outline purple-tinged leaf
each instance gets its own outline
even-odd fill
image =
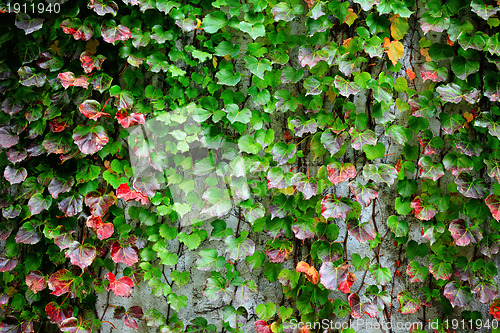
[[[384,182],[389,185],[393,184],[395,179],[397,178],[398,172],[393,166],[386,164],[366,164],[363,169],[363,175],[366,180],[372,180],[378,183]]]
[[[420,95],[417,97],[413,97],[408,100],[408,102],[411,107],[412,115],[416,117],[432,118],[436,114],[437,110],[436,106],[434,104],[433,99],[428,99],[426,96]]]
[[[437,91],[440,95],[441,100],[457,104],[458,103],[462,100],[462,96],[463,96],[461,88],[457,84],[453,83],[450,83],[446,85],[442,85],[436,88],[436,93]]]
[[[114,44],[117,41],[125,41],[131,38],[131,33],[129,28],[125,26],[121,25],[116,25],[116,23],[112,20],[102,24],[101,29],[101,34],[105,42]]]
[[[362,149],[364,145],[376,145],[377,141],[376,133],[369,129],[363,132],[359,132],[353,128],[351,128],[349,132],[351,136],[351,144],[354,149],[358,150]]]
[[[471,301],[472,297],[471,293],[463,287],[457,288],[456,283],[454,282],[449,282],[444,288],[444,295],[450,302],[453,307],[457,306],[460,307],[464,307]]]
[[[19,28],[20,29],[24,30],[25,34],[26,35],[30,34],[42,28],[44,19],[39,18],[35,18],[33,19],[28,15],[25,13],[20,12],[20,13],[16,15],[15,26]]]
[[[144,316],[143,311],[141,307],[137,306],[130,307],[127,311],[126,311],[124,307],[120,306],[114,309],[113,318],[118,319],[124,319],[125,323],[125,327],[126,326],[133,329],[137,329],[139,328],[137,319],[140,319]]]
[[[500,8],[490,5],[486,4],[482,1],[472,1],[470,6],[472,11],[475,13],[484,20],[488,20],[491,16],[495,15],[500,9]]]
[[[420,266],[420,264],[416,261],[411,261],[408,265],[406,271],[410,278],[410,282],[413,283],[420,282],[424,282],[428,274],[428,267],[424,266]]]
[[[418,140],[420,145],[424,148],[423,150],[423,154],[428,155],[435,154],[442,149],[444,143],[443,142],[442,138],[438,137],[433,137],[433,136],[432,132],[428,129],[424,130],[423,130],[418,133]]]
[[[182,19],[177,19],[175,22],[176,25],[185,33],[191,32],[191,31],[195,30],[197,26],[197,22],[192,18],[184,18]]]
[[[83,87],[81,88],[87,89],[89,84],[88,81],[88,77],[81,75],[77,79],[73,73],[68,71],[68,72],[59,73],[57,77],[60,81],[62,86],[66,89],[69,87],[74,86]]]
[[[433,218],[437,212],[437,210],[435,206],[431,204],[423,202],[420,197],[416,197],[411,203],[410,207],[414,209],[415,211],[415,217],[421,220],[427,221]]]
[[[231,305],[226,305],[223,309],[223,320],[228,323],[231,328],[236,329],[241,326],[245,325],[247,322],[248,313],[245,307],[241,306],[237,309],[236,309]]]
[[[83,208],[83,197],[80,195],[73,195],[71,196],[66,198],[59,202],[58,205],[59,209],[64,213],[64,216],[69,217],[75,216],[81,212],[82,212]]]
[[[482,238],[482,234],[478,226],[471,225],[463,219],[456,219],[450,222],[449,230],[454,240],[454,243],[458,246],[466,246],[471,243],[475,243],[479,242]]]
[[[470,156],[479,156],[482,151],[482,144],[479,140],[475,139],[471,139],[464,133],[459,133],[455,135],[455,141],[454,141],[456,148],[460,149],[465,155]]]
[[[494,255],[498,253],[500,249],[499,243],[500,239],[500,235],[493,233],[492,233],[483,238],[479,245],[480,251],[482,254],[490,258],[493,254]]]
[[[459,192],[465,196],[470,198],[481,199],[485,195],[486,191],[486,187],[484,182],[481,178],[473,179],[473,176],[468,173],[462,173],[455,179],[455,183]]]
[[[71,264],[78,266],[83,270],[87,267],[90,266],[96,257],[96,253],[97,253],[96,249],[93,245],[89,244],[81,244],[75,241],[69,247],[65,253],[65,257],[70,258]]]
[[[40,193],[36,193],[29,199],[28,204],[31,214],[32,215],[36,215],[47,209],[51,206],[52,202],[52,198],[49,196],[45,197]]]
[[[345,163],[333,162],[327,165],[328,176],[328,180],[334,184],[337,184],[345,181],[351,178],[356,178],[356,170],[355,166],[351,163]]]
[[[66,319],[73,317],[73,308],[70,306],[64,309],[62,309],[60,305],[54,302],[49,302],[45,307],[45,311],[47,315],[47,317],[50,321],[51,323],[60,325],[59,324],[61,323]]]
[[[7,165],[7,166],[4,171],[4,178],[12,185],[17,184],[22,182],[26,179],[27,175],[27,171],[26,169],[22,167],[18,169],[17,169],[10,165]]]
[[[91,52],[87,51],[81,53],[80,58],[81,65],[84,70],[86,74],[90,74],[94,69],[97,71],[101,69],[102,64],[106,58],[107,57],[105,57],[101,55],[94,56]]]
[[[321,214],[325,219],[332,218],[341,218],[345,220],[348,214],[352,209],[350,205],[340,200],[333,194],[328,194],[322,198],[321,205]]]
[[[451,18],[442,16],[440,17],[434,17],[430,15],[424,15],[428,13],[426,13],[419,19],[420,26],[425,35],[426,34],[430,31],[441,32],[449,28],[450,24],[450,19]]]
[[[490,135],[494,136],[499,139],[500,139],[500,123],[492,121],[489,115],[484,116],[484,114],[483,113],[482,117],[476,118],[473,125],[477,126],[487,128]]]
[[[5,208],[2,211],[2,215],[7,219],[13,219],[19,216],[22,210],[21,206],[19,205],[12,205],[12,206]]]
[[[296,186],[297,190],[304,194],[304,199],[306,199],[307,200],[317,194],[318,190],[318,186],[315,179],[307,177],[304,173],[299,172],[299,173],[294,174],[294,175],[291,180],[291,184],[295,186]]]
[[[348,136],[346,132],[342,132],[338,134],[334,133],[332,133],[330,129],[327,129],[326,131],[322,133],[321,138],[321,142],[326,149],[330,152],[331,156],[333,156],[339,152],[344,144],[347,137]]]
[[[353,293],[349,295],[348,300],[351,307],[351,316],[356,319],[358,319],[362,318],[364,314],[369,314],[367,315],[371,318],[375,318],[377,314],[377,307],[373,304],[371,302],[361,303],[359,297],[357,293]]]
[[[40,68],[49,70],[52,72],[57,71],[62,67],[63,63],[62,59],[59,57],[54,57],[53,53],[48,51],[44,51],[46,52],[42,52],[39,58],[36,63]]]
[[[401,308],[397,311],[403,314],[412,314],[416,312],[420,308],[421,304],[421,300],[418,298],[413,298],[411,294],[407,291],[403,291],[399,293],[397,297],[400,307]]]
[[[421,66],[419,68],[422,78],[423,81],[430,80],[434,82],[442,82],[446,81],[448,74],[448,70],[444,67],[439,67],[436,63],[432,61],[433,62],[427,62],[425,63]]]
[[[338,75],[337,75],[334,80],[334,84],[337,89],[338,89],[340,94],[345,97],[349,97],[351,95],[355,95],[361,91],[360,87],[354,82],[349,81]]]
[[[95,216],[103,217],[111,206],[115,203],[113,198],[109,195],[102,195],[96,191],[92,191],[86,195],[85,199],[85,203],[90,209],[91,214]]]
[[[115,97],[114,105],[116,106],[119,111],[123,111],[128,110],[132,108],[134,104],[134,99],[132,93],[128,91],[122,91],[118,94],[114,94],[111,96]]]
[[[423,156],[419,159],[418,164],[420,167],[420,173],[421,177],[431,179],[435,181],[444,175],[444,172],[443,165],[439,163],[440,164],[434,164],[429,156]]]
[[[58,236],[54,237],[54,243],[59,247],[61,251],[68,248],[73,244],[73,240],[72,236],[68,233],[65,233]]]
[[[91,82],[93,86],[93,90],[96,90],[102,93],[110,88],[113,78],[105,73],[101,73],[94,77]]]
[[[3,255],[0,255],[0,272],[6,272],[11,270],[16,267],[17,263],[17,259],[15,258],[8,258]]]
[[[214,302],[218,301],[222,299],[225,303],[229,303],[234,297],[234,290],[230,287],[226,289],[226,282],[224,278],[216,276],[211,276],[213,277],[208,278],[206,282],[203,290],[203,294],[209,301]]]
[[[489,209],[494,219],[495,219],[500,222],[500,197],[495,194],[490,194],[485,200],[485,202]]]
[[[63,133],[50,133],[44,137],[43,146],[46,150],[48,154],[64,154],[70,152],[72,148],[71,136]]]
[[[19,137],[17,134],[13,133],[11,128],[10,127],[2,126],[4,127],[0,127],[0,147],[5,148],[9,148],[15,145],[19,142]]]
[[[315,234],[315,228],[317,223],[314,219],[310,218],[309,219],[303,218],[301,219],[297,219],[297,221],[296,222],[292,224],[292,230],[294,233],[296,238],[302,240],[302,241],[308,238],[313,238]]]
[[[271,243],[267,243],[265,249],[265,254],[269,257],[270,262],[275,263],[281,263],[288,259],[289,256],[293,249],[293,244],[289,241],[284,242],[276,240]]]
[[[109,140],[103,127],[101,126],[97,126],[93,127],[89,126],[79,126],[73,130],[73,139],[82,153],[85,154],[91,155],[99,151],[107,144]]]
[[[348,276],[348,270],[351,265],[347,264],[343,264],[339,266],[335,266],[332,262],[323,262],[321,267],[319,271],[321,284],[326,288],[332,290],[338,290],[340,283],[347,280]]]
[[[231,235],[225,239],[226,248],[226,252],[233,261],[236,261],[244,259],[249,256],[253,255],[255,251],[255,246],[254,242],[250,239],[242,237],[237,238]]]
[[[235,295],[235,300],[238,302],[246,302],[250,301],[251,294],[249,293],[257,293],[257,286],[253,280],[248,280],[250,281],[246,281],[238,286],[238,290],[237,288]]]
[[[375,229],[373,227],[369,222],[362,223],[357,219],[352,219],[348,221],[347,226],[350,235],[355,237],[360,243],[366,243],[366,241],[372,241],[375,239],[376,235]]]
[[[87,100],[82,103],[81,103],[79,107],[79,111],[86,117],[92,120],[93,120],[97,121],[100,117],[105,116],[109,116],[109,114],[101,111],[102,108],[100,103],[98,101],[94,100]]]
[[[300,118],[297,118],[290,120],[290,124],[293,125],[293,129],[297,137],[302,137],[304,134],[309,133],[313,134],[317,132],[317,129],[318,125],[315,119],[311,119],[306,121],[300,119]]]
[[[66,179],[57,178],[53,178],[51,182],[50,182],[48,186],[48,190],[52,197],[52,198],[56,199],[60,193],[64,193],[70,191],[72,187],[74,184],[74,177],[70,177]]]
[[[15,164],[22,161],[27,158],[28,154],[26,149],[24,149],[18,150],[14,148],[10,148],[7,152],[6,155],[8,160],[13,164]]]
[[[288,162],[288,160],[295,156],[297,149],[296,145],[292,143],[287,145],[286,143],[282,142],[277,142],[273,147],[271,151],[271,153],[273,156],[273,160],[279,164],[277,165],[282,165]]]
[[[42,87],[44,84],[46,80],[46,75],[43,73],[37,74],[32,67],[24,66],[18,70],[18,74],[20,79],[20,83],[25,86],[33,86]]]
[[[265,321],[263,320],[259,320],[254,323],[254,328],[256,333],[272,333],[271,326],[271,324],[269,324]]]
[[[479,301],[484,304],[488,304],[492,302],[498,295],[498,286],[494,281],[490,280],[480,280],[474,277],[471,284],[471,292],[479,296]]]
[[[31,271],[26,277],[25,281],[28,288],[32,290],[35,294],[42,290],[46,288],[47,285],[45,276],[43,275],[38,271]]]
[[[378,198],[378,191],[374,184],[370,183],[363,185],[359,182],[355,181],[351,181],[348,185],[350,189],[354,195],[355,200],[359,203],[364,207],[368,207],[374,199]]]
[[[155,174],[151,172],[147,176],[146,174],[136,177],[133,182],[132,187],[138,192],[144,196],[150,198],[154,197],[156,191],[160,189],[161,186],[157,179]]]
[[[430,259],[428,267],[429,268],[429,272],[433,275],[435,279],[448,280],[449,280],[453,272],[452,265],[449,263],[441,260],[435,257],[434,257]]]
[[[269,189],[274,188],[279,189],[283,189],[288,187],[283,169],[280,167],[272,167],[274,168],[270,169],[267,175],[267,188]]]
[[[18,231],[15,237],[15,239],[16,243],[31,244],[35,244],[39,242],[40,240],[40,236],[36,230],[32,225],[30,222],[26,222]]]
[[[304,45],[300,47],[298,56],[299,62],[302,67],[308,66],[312,69],[318,62],[322,60],[326,61],[328,58],[328,54],[327,52],[322,50],[314,51],[314,52],[309,48]]]
[[[463,92],[463,96],[464,100],[468,102],[470,104],[474,104],[478,102],[480,100],[481,96],[481,91],[475,88],[471,89],[473,90]],[[485,91],[485,95],[486,97],[486,93]]]
[[[15,101],[11,98],[6,98],[1,104],[1,110],[7,114],[11,116],[13,116],[21,111],[23,107],[23,105],[17,101]],[[2,73],[0,73],[1,77]],[[8,77],[4,78],[7,79]],[[9,76],[10,77],[11,73]]]
[[[114,16],[116,16],[118,8],[117,4],[113,1],[105,0],[90,0],[88,5],[88,9],[89,8],[95,11],[99,16],[103,16],[108,13]]]

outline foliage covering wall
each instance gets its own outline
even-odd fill
[[[303,332],[293,323],[371,317],[387,323],[396,312],[405,315],[422,311],[421,322],[432,322],[438,332],[450,332],[448,318],[453,312],[473,330],[494,322],[467,304],[486,303],[495,318],[500,318],[495,260],[500,242],[500,169],[499,138],[500,59],[499,4],[492,1],[416,1],[362,0],[345,1],[205,0],[115,0],[63,1],[10,2],[0,6],[0,128],[1,206],[0,302],[2,306],[1,332],[39,332],[55,327],[64,332],[97,332],[102,325],[137,328],[141,321],[164,332],[237,332],[250,319],[257,332]],[[197,287],[209,301],[224,301],[221,324],[200,317],[182,321],[175,314],[192,303],[178,292],[190,281],[190,272],[177,269],[179,260],[187,250],[197,254],[196,269],[206,272],[208,279]],[[266,279],[283,289],[283,297],[260,305],[251,313],[241,304],[258,293],[256,281],[242,279],[240,272],[262,268]],[[109,303],[109,295],[129,298],[138,283],[146,283],[154,296],[168,302],[168,312]],[[115,319],[109,323],[94,308],[98,294],[104,294]],[[348,236],[368,248],[362,255],[347,250]],[[383,260],[389,248],[399,254],[395,264]],[[396,198],[382,209],[383,193],[392,193]],[[226,252],[210,247],[214,239],[225,242]],[[225,218],[236,216],[237,227],[228,229]],[[254,242],[256,235],[267,237],[264,247]],[[436,316],[426,315],[425,308],[437,309]],[[396,281],[411,288],[395,290]]]

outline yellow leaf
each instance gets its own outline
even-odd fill
[[[281,192],[286,195],[290,195],[294,194],[295,190],[295,187],[291,186],[292,187],[283,188],[285,189],[280,189]]]
[[[429,48],[421,48],[420,51],[421,55],[424,56],[427,62],[432,61],[432,59],[429,55],[428,52]]]
[[[406,18],[402,18],[398,17],[393,20],[393,21],[390,27],[391,36],[396,40],[398,40],[403,39],[407,32],[409,27],[408,23]]]
[[[93,54],[95,54],[97,51],[97,46],[100,44],[98,40],[96,39],[91,39],[86,42],[86,50]]]
[[[60,56],[61,55],[60,50],[60,48],[58,46],[58,40],[55,40],[53,44],[49,47],[53,50],[53,52],[56,54]]]
[[[351,26],[358,17],[359,16],[355,13],[354,12],[352,8],[348,8],[349,15],[348,13],[346,16],[346,18],[344,22],[342,22],[348,24],[348,26]]]
[[[385,36],[383,47],[386,48],[385,52],[388,56],[394,66],[395,65],[399,62],[397,61],[402,58],[404,47],[402,43],[398,41],[390,41],[390,39],[386,37]]]
[[[201,29],[202,21],[198,18],[196,18],[197,24],[196,28],[194,29]]]
[[[271,325],[271,330],[273,333],[277,333],[279,331],[279,327],[278,323],[274,322]]]
[[[327,96],[330,102],[333,103],[337,96],[335,92],[334,94],[331,85],[326,93]]]
[[[214,55],[212,60],[214,68],[216,68],[218,63],[217,59]]]
[[[227,53],[224,57],[224,58],[226,61],[230,61],[231,60],[231,56],[228,54]]]

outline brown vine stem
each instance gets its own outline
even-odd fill
[[[105,323],[107,323],[111,325],[114,329],[117,329],[111,322],[104,320],[100,322]]]

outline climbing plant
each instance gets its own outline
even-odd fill
[[[93,332],[107,325],[166,332],[241,332],[250,324],[257,333],[320,331],[304,323],[335,322],[371,317],[383,324],[418,313],[423,326],[412,326],[412,333],[427,328],[449,333],[451,316],[460,319],[460,328],[495,330],[493,317],[500,320],[496,264],[500,238],[500,108],[500,6],[493,1],[287,0],[201,0],[181,1],[159,0],[12,1],[0,5],[0,124],[1,211],[0,295],[2,332]],[[221,304],[218,323],[207,317],[183,318],[182,309],[195,306],[182,290],[190,283],[210,302]],[[152,296],[167,302],[166,312],[119,301],[133,295],[138,285],[148,286]],[[256,280],[261,274],[283,294],[251,308],[244,305],[260,292]],[[480,303],[485,304],[493,318],[477,311]],[[192,279],[194,269],[205,274],[202,282]],[[184,262],[194,257],[192,270]],[[106,308],[96,309],[98,298]],[[336,325],[321,330],[334,332]]]

